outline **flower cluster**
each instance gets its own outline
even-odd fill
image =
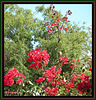
[[[83,81],[89,81],[89,76],[87,76],[83,73],[82,72],[81,79]]]
[[[49,96],[57,96],[58,94],[58,88],[52,88],[52,89],[49,87],[48,87],[44,89]]]
[[[35,81],[38,83],[40,83],[44,81],[46,79],[43,77],[39,77],[39,79]]]
[[[68,61],[67,57],[61,57],[63,56],[59,57],[60,61],[64,61],[62,63],[62,65],[69,64],[67,61]]]
[[[92,88],[92,83],[89,82],[89,76],[86,76],[83,72],[80,76],[79,74],[80,79],[82,82],[77,83],[77,85],[76,89],[79,90],[79,93],[85,94],[83,93],[88,91],[87,90]]]
[[[48,78],[47,79],[48,82],[49,80],[49,82],[53,80],[55,77],[56,76],[55,71],[56,66],[51,67],[50,69],[46,69],[44,73],[43,72],[44,77]]]
[[[62,18],[62,19],[58,16],[58,12],[55,10],[55,6],[51,5],[50,6],[50,11],[51,9],[53,14],[51,18],[53,19],[54,17],[55,22],[50,24],[52,25],[47,27],[49,27],[49,28],[47,32],[50,33],[52,32],[52,28],[55,26],[57,26],[61,29],[59,30],[62,30],[62,28],[66,30],[64,31],[67,31],[67,28],[64,27],[62,23],[62,26],[60,27],[58,26],[61,20],[62,22],[63,20],[63,24],[65,20],[66,22],[68,20],[69,23],[70,21],[68,19],[67,15],[71,15],[72,13],[69,9],[68,12],[67,11],[65,17]]]
[[[40,78],[35,81],[38,83],[40,83],[44,81],[49,82],[49,86],[48,87],[43,90],[45,90],[47,95],[52,96],[57,96],[58,94],[58,92],[56,92],[54,94],[53,89],[57,88],[58,91],[60,90],[56,87],[62,86],[60,87],[65,87],[66,91],[68,91],[68,92],[72,90],[73,89],[70,89],[75,87],[80,93],[84,93],[85,92],[89,89],[91,89],[91,85],[92,85],[89,81],[89,76],[87,76],[87,75],[83,73],[80,75],[78,75],[72,74],[72,78],[70,80],[66,80],[64,76],[67,75],[65,74],[67,73],[63,72],[64,77],[63,75],[62,77],[61,73],[61,69],[62,71],[61,67],[52,66],[51,68],[45,70],[45,72],[43,72],[43,77],[38,77]],[[68,57],[61,57],[63,56],[59,57],[60,58],[56,60],[58,60],[63,63],[62,64],[62,65],[71,64],[71,61],[70,64],[67,58]],[[81,61],[78,59],[76,60],[72,60],[72,69],[76,67],[74,66],[78,66],[74,63],[77,61]],[[79,83],[76,81],[79,80]],[[51,86],[52,88],[49,87]],[[85,91],[84,89],[85,87]]]
[[[74,83],[75,80],[79,78],[74,74],[72,74],[72,78],[71,78],[70,82]]]
[[[42,64],[47,65],[49,61],[50,56],[49,55],[45,49],[43,52],[39,50],[41,50],[41,48],[35,48],[37,49],[33,50],[29,53],[28,52],[29,58],[25,59],[30,62],[31,62],[31,65],[28,66],[28,68],[34,68],[35,69],[42,68]]]
[[[61,80],[59,81],[55,79],[58,78],[61,73],[61,69],[59,66],[56,70],[56,66],[52,66],[51,68],[45,70],[44,74],[43,72],[43,77],[38,77],[40,78],[35,81],[38,83],[40,83],[44,81],[45,79],[46,77],[46,79],[50,84],[50,85],[54,87],[54,88],[50,89],[52,88],[48,89],[50,87],[45,88],[44,90],[46,91],[47,95],[52,96],[56,96],[58,93],[58,88],[56,88],[55,89],[55,85],[59,85],[64,84],[64,80]],[[45,77],[45,78],[44,79],[44,77]]]
[[[74,83],[68,82],[70,83],[66,83],[64,86],[68,92],[69,90],[70,92],[70,88],[74,87]]]
[[[62,66],[66,64],[69,64],[69,62],[67,58],[68,57],[61,57],[63,56],[59,57],[60,61],[64,61],[62,62]],[[72,65],[68,67],[70,67],[72,69],[76,67],[78,65],[74,64],[73,63],[76,62],[76,61],[77,60],[72,60],[72,63],[73,61]],[[80,61],[79,58],[77,61]],[[70,61],[70,63],[71,63],[71,62]]]
[[[84,94],[85,91],[86,93],[88,89],[92,88],[92,84],[90,82],[86,82],[84,81],[79,83],[78,82],[76,89],[78,89],[80,93]]]
[[[16,71],[18,70],[14,68],[12,69],[10,69],[8,73],[4,76],[4,85],[12,86],[14,83],[14,78],[16,77],[17,78],[16,83],[21,84],[19,83],[23,83],[23,79],[22,78],[26,79],[24,78],[27,78],[21,73]],[[18,79],[18,77],[19,77],[19,78]]]

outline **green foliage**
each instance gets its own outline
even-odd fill
[[[4,4],[4,76],[8,71],[9,69],[13,68],[17,68],[18,70],[19,71],[24,74],[27,78],[28,79],[32,80],[32,77],[30,75],[31,71],[27,68],[29,64],[26,60],[27,57],[28,59],[28,54],[33,48],[33,46],[31,42],[33,41],[32,35],[33,37],[34,33],[35,29],[36,31],[36,24],[38,24],[37,19],[33,18],[33,13],[32,15],[31,10],[24,9],[19,7],[18,5],[12,4]]]

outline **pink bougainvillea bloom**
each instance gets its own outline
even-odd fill
[[[61,26],[60,29],[62,29]]]
[[[65,31],[67,31],[67,28],[65,28]]]
[[[65,17],[61,18],[64,20],[62,21],[65,21]]]
[[[54,13],[55,13],[55,11],[51,12]]]
[[[69,20],[68,22],[70,22]]]
[[[56,20],[59,22],[60,24],[60,20]]]
[[[52,88],[51,90],[50,88],[48,92],[47,92],[49,96],[57,96],[58,94],[58,88]]]
[[[74,62],[76,62],[76,60],[71,61]]]
[[[58,17],[57,15],[57,19],[60,19],[59,15]]]
[[[60,73],[61,75],[61,69],[62,71],[61,67],[57,67],[59,68],[57,69],[56,73]]]
[[[76,64],[73,66],[78,66]]]
[[[50,33],[52,32],[48,31],[46,32]]]
[[[48,31],[52,31],[52,29],[48,29]]]
[[[54,25],[57,25],[57,23],[54,23]]]
[[[70,88],[74,87],[74,83],[68,83],[63,86],[65,87],[67,91],[70,91]]]
[[[16,83],[21,84],[19,83],[23,83],[23,80],[21,79],[17,79]]]
[[[23,79],[27,78],[21,73],[16,71],[18,71],[18,70],[14,68],[12,69],[10,69],[8,73],[4,76],[4,85],[12,86],[14,83],[14,78],[18,78],[19,76],[20,79],[17,80],[22,80],[21,78],[25,78]],[[17,81],[17,82],[18,82],[19,81]]]
[[[52,26],[48,26],[48,27],[53,28]]]
[[[65,18],[66,17],[61,18],[64,20]]]
[[[54,21],[57,23],[57,20]]]
[[[65,61],[61,64],[63,65],[66,64],[70,64],[66,61],[68,61],[67,57],[59,57],[61,62],[63,60]]]
[[[54,18],[54,16],[51,17]]]
[[[81,61],[79,59],[76,61]]]
[[[84,94],[85,91],[87,94],[87,90],[91,88],[92,88],[92,84],[89,82],[88,82],[82,81],[84,82],[77,83],[77,85],[76,89],[79,90],[80,93]]]
[[[35,50],[33,50],[29,53],[27,54],[30,55],[29,58],[25,59],[30,62],[31,62],[31,65],[28,66],[28,68],[32,68],[36,69],[41,68],[42,70],[42,64],[47,65],[49,61],[50,56],[49,55],[46,50],[40,51],[40,49],[37,50],[36,48]],[[53,29],[48,29],[48,31],[51,31]]]
[[[51,85],[54,86],[55,86],[55,82],[51,82]]]
[[[68,66],[72,69],[74,68],[72,66]]]
[[[59,85],[60,82],[58,81],[57,80],[56,85]]]
[[[90,71],[92,71],[92,67],[91,66]]]
[[[53,22],[51,25],[52,26],[54,26]]]
[[[91,60],[87,60],[91,63],[93,62]]]
[[[74,83],[75,80],[79,78],[74,74],[72,74],[72,77],[70,81],[72,83]]]
[[[38,83],[40,83],[44,81],[46,79],[43,77],[39,77],[39,79],[35,81]]]
[[[89,76],[87,76],[83,73],[80,75],[82,76],[81,79],[83,81],[89,81]]]
[[[66,27],[62,26],[63,29]]]
[[[38,95],[36,96],[40,96],[42,95]]]
[[[63,72],[63,76],[65,73],[66,72]]]

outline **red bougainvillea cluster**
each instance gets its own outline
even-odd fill
[[[68,61],[67,57],[59,57],[60,61],[64,61],[62,63],[62,65],[69,64],[67,61]]]
[[[51,86],[55,87],[57,85],[61,85],[65,83],[65,81],[61,79],[60,80],[59,82],[56,78],[59,78],[59,76],[61,73],[61,69],[59,66],[56,70],[56,66],[52,66],[50,69],[46,69],[44,73],[43,72],[43,77],[39,77],[39,79],[35,81],[38,83],[40,83],[47,80],[49,82],[51,82]],[[44,89],[49,96],[56,96],[58,93],[58,88],[52,88],[52,89],[48,87]],[[49,89],[48,90],[48,88],[49,88]]]
[[[89,82],[89,76],[86,76],[83,72],[81,76],[78,77],[80,77],[82,81],[79,83],[77,83],[77,85],[76,89],[78,89],[80,93],[85,94],[83,93],[88,91],[87,90],[92,88],[92,83]]]
[[[61,57],[63,56],[59,57],[60,62],[62,62],[62,66],[66,64],[69,64],[67,57]],[[74,64],[71,64],[71,62],[70,62],[71,66],[69,67],[72,69],[76,67],[78,65]],[[73,63],[76,62],[76,60],[72,60]],[[80,61],[79,58],[77,61]],[[58,60],[58,59],[57,58],[57,60]]]
[[[57,96],[58,94],[58,88],[52,88],[52,89],[49,87],[48,87],[44,89],[46,91],[46,95],[47,94],[50,96]]]
[[[28,68],[34,68],[35,69],[42,68],[42,64],[47,65],[49,61],[50,56],[49,55],[45,49],[43,52],[39,50],[41,50],[41,48],[35,48],[37,49],[33,50],[29,53],[28,52],[29,58],[25,59],[30,62],[31,62],[31,65],[28,66]]]
[[[67,83],[67,79],[65,82],[64,77],[62,78],[60,78],[61,71],[61,67],[58,67],[56,70],[56,66],[54,66],[49,69],[46,69],[44,73],[43,72],[43,76],[41,79],[40,76],[38,80],[36,80],[38,84],[39,83],[40,83],[47,80],[49,83],[50,81],[50,85],[54,87],[52,89],[49,87],[48,87],[44,89],[49,96],[56,96],[58,93],[58,88],[55,87],[59,85],[60,86],[64,85],[64,86],[68,92],[69,90],[70,92],[70,88],[73,87],[74,87],[74,85],[73,81],[69,83]],[[65,74],[64,71],[63,73]],[[49,89],[48,90],[48,88],[49,88]],[[54,90],[54,91],[53,92],[53,90]]]
[[[79,94],[80,93],[84,94],[85,91],[87,94],[87,90],[92,88],[92,84],[90,82],[86,82],[85,81],[81,82],[77,84],[77,88],[75,88],[79,90]]]
[[[72,74],[72,78],[68,81],[69,80],[65,80],[65,76],[60,77],[62,76],[60,75],[61,73],[61,69],[62,71],[61,67],[56,68],[58,67],[55,66],[53,66],[50,68],[45,70],[44,74],[43,72],[43,77],[38,77],[40,78],[35,81],[38,83],[44,82],[48,82],[51,84],[46,88],[43,89],[45,90],[47,95],[52,96],[57,96],[58,94],[58,90],[59,92],[58,86],[62,86],[66,88],[66,91],[70,91],[70,89],[75,87],[76,85],[76,89],[80,92],[79,93],[85,94],[83,93],[88,91],[87,90],[92,88],[92,83],[89,82],[89,76],[87,76],[83,73],[80,75],[78,75]],[[59,60],[64,62],[62,62],[62,65],[69,64],[67,61],[68,61],[67,57],[59,57]],[[80,82],[76,84],[77,80],[81,81]],[[77,60],[73,60],[72,62],[77,62],[75,61]],[[63,75],[65,75],[65,72],[63,72]],[[77,61],[80,61],[79,58]]]
[[[23,79],[27,78],[21,73],[16,70],[18,69],[12,68],[14,69],[10,69],[8,73],[4,76],[4,85],[12,86],[14,83],[14,78],[17,78],[16,83],[18,84],[23,83]]]
[[[61,31],[63,30],[61,29],[65,29],[66,32],[67,30],[68,29],[64,27],[62,23],[62,25],[63,26],[59,27],[59,24],[61,20],[64,24],[65,20],[66,22],[70,22],[68,19],[67,15],[71,15],[72,13],[69,9],[68,12],[67,11],[65,17],[61,18],[58,16],[58,12],[56,11],[55,10],[55,6],[51,5],[50,6],[50,10],[52,10],[53,15],[52,16],[52,20],[54,17],[55,22],[50,24],[52,25],[47,27],[49,27],[49,28],[47,32],[50,33],[52,32],[52,28],[54,28],[54,26],[58,26]]]

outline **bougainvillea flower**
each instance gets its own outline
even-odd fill
[[[92,67],[91,66],[90,71],[92,71]]]
[[[81,61],[79,59],[76,61]]]
[[[38,83],[40,83],[44,81],[46,79],[43,77],[39,77],[39,79],[35,81]]]
[[[93,62],[91,60],[87,60],[91,63]]]
[[[51,88],[53,89],[49,88],[46,88],[44,89],[49,96],[57,96],[58,94],[58,88]]]
[[[29,58],[25,59],[30,62],[31,62],[31,65],[28,66],[28,68],[34,68],[35,69],[42,68],[42,64],[47,65],[49,61],[50,56],[49,55],[46,50],[42,51],[39,51],[42,49],[40,48],[33,50],[29,53],[27,54],[30,55]]]
[[[67,28],[65,28],[65,31],[67,31]]]
[[[58,17],[57,15],[57,19],[60,19],[59,15]]]
[[[57,23],[57,20],[54,21]]]
[[[86,93],[88,89],[92,88],[92,84],[90,82],[86,82],[84,81],[79,83],[78,82],[76,89],[80,91],[78,92],[81,92],[83,95],[85,91]]]
[[[54,86],[55,86],[55,82],[51,82],[51,85]]]
[[[54,18],[54,16],[51,17]]]
[[[76,60],[72,60],[72,62],[76,62]]]
[[[23,82],[22,78],[26,79],[24,78],[26,78],[22,73],[18,72],[18,70],[14,68],[12,69],[10,69],[8,73],[4,76],[4,85],[12,86],[14,83],[14,78],[18,78],[18,77],[20,78],[16,80],[18,81],[16,81],[19,85],[21,81],[22,84]]]
[[[62,26],[63,29],[66,27]]]
[[[16,83],[21,84],[19,83],[23,83],[23,80],[21,79],[17,79]]]

